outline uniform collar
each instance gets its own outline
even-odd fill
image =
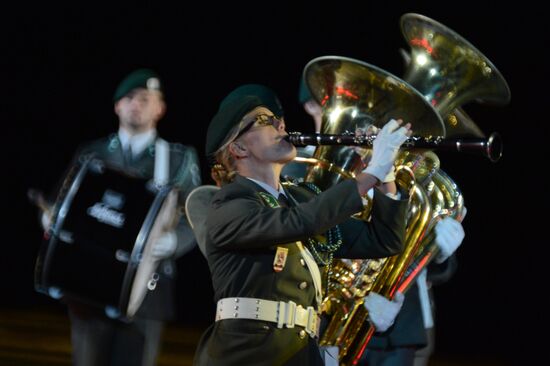
[[[157,136],[157,132],[156,129],[151,129],[145,132],[130,136],[124,129],[120,128],[118,132],[118,136],[121,142],[122,150],[126,150],[130,144],[131,145],[132,155],[135,157],[141,154],[148,146],[154,142]]]
[[[259,185],[265,190],[277,199],[278,199],[280,194],[282,194],[286,197],[288,198],[280,183],[279,184],[279,189],[277,190],[272,187],[266,183],[252,178],[246,177],[244,177],[254,182]]]

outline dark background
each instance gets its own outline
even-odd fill
[[[504,157],[496,164],[475,155],[439,153],[443,169],[456,181],[464,195],[469,214],[464,223],[466,238],[458,253],[459,270],[452,280],[436,289],[438,353],[466,360],[501,359],[503,363],[534,357],[539,347],[533,332],[546,318],[543,312],[542,261],[548,240],[541,232],[547,216],[547,185],[543,178],[545,167],[542,160],[547,144],[548,118],[543,96],[548,80],[543,57],[549,42],[542,11],[525,1],[508,5],[435,1],[401,2],[315,2],[303,4],[297,1],[293,5],[277,2],[249,4],[200,2],[178,6],[160,2],[102,6],[96,4],[63,6],[19,4],[2,14],[2,64],[4,151],[4,180],[5,207],[2,227],[5,237],[0,257],[3,282],[2,307],[62,306],[33,290],[33,268],[41,237],[37,209],[26,201],[26,190],[31,187],[49,191],[54,187],[79,143],[112,133],[118,129],[111,98],[117,84],[127,73],[142,66],[158,70],[165,84],[168,111],[158,130],[166,139],[194,145],[201,156],[204,182],[210,183],[203,154],[206,128],[221,99],[236,86],[246,83],[262,83],[278,91],[286,112],[287,130],[312,132],[314,126],[297,101],[299,79],[306,63],[317,56],[332,55],[351,57],[373,64],[399,77],[403,75],[403,64],[397,49],[407,47],[399,27],[399,16],[412,11],[432,18],[456,31],[485,54],[506,78],[512,93],[512,102],[505,106],[488,106],[472,102],[463,106],[484,132],[498,131],[504,139]],[[179,323],[204,326],[212,321],[211,286],[205,262],[197,250],[179,261]]]

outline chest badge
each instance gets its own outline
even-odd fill
[[[282,247],[277,247],[277,248],[273,264],[273,268],[275,272],[281,272],[284,268],[288,255],[288,248]]]

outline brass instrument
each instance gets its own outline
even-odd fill
[[[323,122],[321,128],[324,134],[342,134],[352,129],[359,128],[365,129],[372,125],[380,127],[392,118],[401,118],[413,122],[415,132],[424,137],[445,135],[445,128],[442,119],[429,103],[416,90],[400,79],[376,67],[357,60],[333,56],[313,59],[304,69],[304,77],[313,97],[323,106]],[[403,190],[411,192],[410,213],[407,224],[406,249],[403,254],[380,261],[367,260],[363,261],[335,260],[328,292],[323,303],[323,310],[331,319],[320,340],[320,345],[339,345],[342,363],[346,357],[357,354],[355,347],[364,336],[361,327],[366,322],[368,315],[363,303],[363,297],[376,285],[382,289],[384,283],[397,282],[413,259],[420,240],[425,234],[425,229],[430,217],[430,203],[424,189],[415,183],[414,172],[406,166],[398,170],[396,182]],[[361,157],[353,148],[341,145],[318,146],[311,160],[305,180],[326,189],[339,181],[353,176],[364,167]],[[370,202],[360,217],[368,221]]]
[[[506,104],[510,99],[510,91],[503,77],[489,60],[469,43],[450,29],[426,17],[415,14],[405,14],[401,19],[402,32],[411,48],[411,59],[404,79],[420,91],[441,115],[444,121],[448,137],[465,136],[474,136],[476,144],[482,142],[484,135],[473,121],[460,106],[472,100],[496,104]],[[397,281],[384,281],[384,276],[379,274],[378,279],[385,288],[372,287],[372,291],[381,292],[390,299],[395,290],[406,291],[419,273],[434,257],[438,250],[434,240],[433,228],[442,216],[450,216],[462,221],[463,198],[456,184],[441,170],[436,170],[422,179],[420,183],[429,196],[433,215],[426,227],[426,235],[417,246],[413,261]],[[353,364],[359,359],[374,331],[370,324],[358,321],[356,326],[359,330],[352,344],[354,349],[347,350],[341,359],[342,364]],[[499,159],[502,152],[501,140],[493,134],[474,150],[481,152],[494,162]]]
[[[444,121],[447,132],[446,137],[470,135],[478,136],[481,131],[459,106],[473,100],[484,103],[499,105],[507,104],[511,97],[510,90],[502,75],[490,60],[465,39],[452,30],[430,18],[417,14],[409,13],[402,15],[400,23],[402,33],[411,49],[410,60],[404,79],[417,89],[441,115]]]
[[[441,151],[447,151],[466,152],[480,154],[486,157],[493,162],[498,161],[502,155],[502,141],[500,135],[494,131],[488,138],[481,137],[463,138],[445,138],[441,136],[433,137],[412,136],[407,139],[400,148],[405,149],[433,149]],[[358,135],[350,132],[346,132],[341,134],[306,134],[299,132],[289,132],[286,138],[289,142],[296,146],[308,146],[306,145],[321,146],[333,145],[342,146],[352,146],[371,147],[377,135]]]
[[[428,234],[421,243],[414,261],[410,264],[399,284],[398,289],[401,292],[406,292],[422,269],[426,267],[435,257],[439,251],[439,248],[434,241],[435,237],[431,229],[441,218],[449,216],[461,222],[463,218],[464,201],[463,196],[458,186],[443,170],[439,169],[430,182],[425,187],[430,197],[431,204],[433,208],[433,215]]]
[[[457,135],[467,135],[473,137],[485,137],[485,134],[481,130],[475,123],[471,117],[466,113],[462,107],[458,107],[450,112],[444,119],[446,126],[449,126],[448,130],[455,131],[448,134],[453,136]],[[409,67],[411,60],[411,55],[401,48],[400,47],[399,52],[403,59],[405,67]]]
[[[401,17],[401,27],[402,33],[411,49],[411,54],[402,53],[407,65],[404,78],[422,93],[443,117],[447,131],[447,136],[474,136],[480,138],[485,135],[460,106],[468,101],[475,100],[479,102],[500,105],[507,104],[511,97],[510,89],[500,72],[485,56],[465,39],[449,28],[427,17],[418,14],[408,13]],[[442,171],[434,176],[434,182],[425,189],[434,189],[440,192],[429,192],[437,200],[432,204],[447,207],[438,216],[448,215],[462,221],[463,200],[457,185]],[[400,288],[406,290],[420,270],[430,262],[438,248],[434,244],[432,238],[427,238],[421,251],[407,272]],[[487,142],[489,147],[494,144],[488,141],[495,135],[491,134]],[[502,153],[502,143],[499,138],[500,149]],[[489,158],[494,162],[488,149]]]
[[[320,131],[325,134],[341,134],[347,131],[354,131],[358,128],[366,129],[371,125],[381,127],[392,118],[396,119],[400,118],[413,123],[415,133],[420,136],[445,136],[445,127],[443,121],[437,112],[420,93],[404,81],[377,67],[355,59],[336,56],[325,56],[311,60],[304,69],[304,79],[312,96],[323,108],[323,119]],[[323,190],[348,177],[341,173],[346,171],[351,177],[364,167],[361,158],[352,148],[345,146],[320,146],[314,151],[313,162],[319,162],[310,165],[305,181],[314,183]],[[336,168],[326,169],[327,165]]]
[[[413,124],[413,130],[421,137],[413,140],[419,144],[409,143],[409,148],[449,149],[464,151],[463,146],[467,145],[466,151],[481,153],[496,162],[501,156],[502,147],[499,135],[494,133],[487,139],[470,117],[462,110],[461,105],[471,100],[500,104],[508,103],[510,96],[509,88],[497,69],[480,52],[459,36],[442,25],[427,18],[413,14],[407,14],[402,19],[402,30],[412,50],[412,59],[404,81],[400,82],[390,77],[387,84],[379,76],[384,73],[363,63],[362,68],[349,59],[330,57],[316,59],[306,66],[303,76],[312,95],[324,108],[324,121],[321,135],[289,137],[289,141],[298,144],[308,141],[315,145],[332,144],[316,150],[313,161],[332,161],[347,154],[331,146],[353,145],[368,146],[367,139],[358,139],[352,131],[372,124],[378,127],[390,118],[401,118]],[[352,266],[345,266],[346,261],[341,261],[339,273],[346,273],[347,278],[354,278],[353,287],[347,292],[343,282],[331,287],[325,301],[325,313],[330,316],[329,326],[320,339],[320,344],[340,346],[340,364],[352,364],[359,359],[374,330],[367,321],[368,316],[361,299],[369,291],[376,291],[391,299],[397,289],[405,291],[419,272],[434,256],[438,246],[434,245],[432,228],[443,215],[450,215],[461,221],[463,199],[457,186],[439,167],[439,161],[426,156],[431,152],[406,151],[407,156],[396,162],[398,166],[411,168],[415,181],[407,226],[406,249],[401,255],[386,259],[381,271],[372,274],[360,292],[357,277]],[[435,109],[443,122],[440,127],[433,118],[415,118],[419,115],[409,116],[401,110],[412,107],[400,93],[410,87],[407,82],[413,85]],[[324,171],[319,172],[310,168],[306,180],[325,183],[324,189],[335,183],[341,176],[335,177]],[[360,269],[364,267],[357,260],[353,264]],[[475,139],[459,139],[465,136],[473,136]],[[391,106],[395,101],[401,109]],[[397,182],[402,185],[402,173]],[[414,105],[422,110],[425,105]]]
[[[381,273],[377,277],[376,283],[370,289],[390,299],[392,299],[396,291],[404,293],[408,290],[422,269],[426,267],[435,257],[439,250],[434,240],[435,236],[433,230],[438,221],[443,217],[450,216],[460,221],[464,203],[463,197],[458,187],[450,177],[439,168],[439,160],[436,155],[431,152],[420,154],[405,152],[395,162],[401,169],[409,168],[413,171],[416,179],[415,189],[423,196],[423,204],[427,206],[422,213],[427,215],[422,217],[421,225],[411,231],[418,236],[412,238],[409,233],[412,226],[408,223],[405,251],[397,256],[389,258]],[[356,364],[373,334],[375,329],[367,320],[367,312],[362,305],[362,317],[356,317],[348,327],[355,330],[344,343],[345,347],[340,360],[342,365]],[[413,208],[410,214],[415,215]]]
[[[397,255],[387,258],[370,289],[371,290],[391,299],[396,291],[396,286],[403,274],[415,257],[420,241],[425,235],[427,227],[431,217],[431,209],[430,202],[426,193],[414,180],[414,172],[406,166],[400,166],[397,173],[396,182],[400,187],[407,186],[411,187],[410,208],[407,223],[404,251]],[[365,294],[361,297],[356,297],[351,311],[342,326],[339,334],[332,344],[339,345],[340,363],[344,365],[353,364],[361,355],[367,341],[374,331],[368,319],[368,312],[363,304]],[[326,331],[322,338],[321,343],[326,341]]]

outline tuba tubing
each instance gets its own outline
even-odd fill
[[[412,136],[407,139],[400,148],[405,149],[432,149],[440,151],[461,152],[480,154],[486,157],[492,162],[496,162],[501,158],[503,145],[501,135],[494,131],[488,138],[445,138],[441,136],[431,137]],[[356,135],[351,133],[337,134],[329,134],[289,132],[285,139],[292,144],[298,147],[310,145],[317,146],[330,145],[351,146],[372,147],[377,135]]]

